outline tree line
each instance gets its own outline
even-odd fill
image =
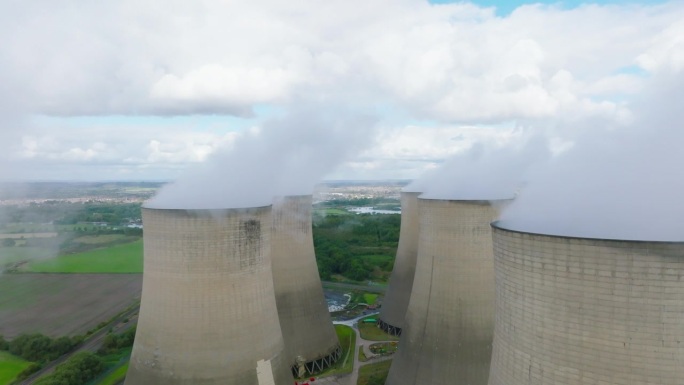
[[[65,362],[57,366],[54,373],[40,378],[35,384],[40,385],[84,385],[102,373],[108,367],[103,356],[120,353],[125,349],[132,347],[137,328],[133,327],[119,334],[108,333],[97,353],[85,352],[79,352],[73,355]],[[61,337],[54,339],[39,333],[23,334],[9,341],[0,336],[0,349],[31,362],[29,366],[16,377],[15,382],[24,380],[34,373],[38,371],[47,363],[56,359],[73,350],[82,343],[83,337],[79,336],[73,337]]]
[[[396,214],[380,215],[365,214],[349,215],[326,215],[314,214],[313,233],[314,246],[320,275],[323,280],[330,280],[334,274],[338,274],[355,281],[362,281],[368,279],[377,271],[391,272],[399,238],[400,222],[400,215]],[[385,258],[372,258],[372,256],[380,256]]]

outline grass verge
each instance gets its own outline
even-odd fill
[[[358,322],[358,328],[362,339],[372,341],[397,341],[400,339],[398,337],[390,335],[379,328],[373,323],[364,323],[363,321],[368,318],[377,318],[377,314],[360,319]]]
[[[359,350],[358,354],[359,356],[359,361],[364,362],[368,361],[368,359],[365,354],[363,348],[363,346],[359,346]]]
[[[127,361],[126,363],[118,367],[112,371],[98,382],[95,383],[95,385],[114,385],[121,381],[125,378],[129,365]]]
[[[357,385],[381,385],[385,384],[392,360],[389,360],[380,362],[369,364],[364,365],[359,368],[359,374],[358,378]]]
[[[7,385],[11,383],[15,379],[17,375],[30,365],[30,362],[24,360],[20,358],[3,351],[0,351],[0,385]]]
[[[363,295],[364,302],[368,305],[374,305],[377,300],[379,294],[365,293]]]
[[[143,246],[142,239],[131,243],[116,245],[111,247],[74,254],[61,256],[46,260],[32,262],[28,267],[28,271],[32,272],[49,273],[142,273],[143,267]]]
[[[318,375],[320,377],[335,375],[341,375],[351,373],[353,369],[354,360],[354,356],[356,349],[356,332],[351,327],[344,325],[335,325],[335,329],[342,349],[342,353],[340,358],[336,364],[331,368]]]

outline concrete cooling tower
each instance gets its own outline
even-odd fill
[[[320,371],[334,364],[341,355],[341,350],[324,295],[315,258],[312,233],[312,195],[275,197],[273,208],[273,226],[271,244],[274,288],[282,332],[285,345],[285,359],[297,377],[307,376]]]
[[[393,269],[390,278],[388,288],[383,301],[377,325],[383,330],[391,335],[400,336],[411,294],[414,279],[418,242],[418,198],[419,192],[401,192],[401,222],[399,242]]]
[[[144,277],[139,320],[129,368],[125,385],[212,385],[217,384],[263,385],[267,384],[290,385],[294,381],[282,356],[284,346],[273,291],[270,250],[271,207],[242,209],[210,210],[143,209],[144,237]]]
[[[684,243],[594,239],[527,233],[493,223],[496,282],[496,319],[490,385],[602,384],[621,385],[651,384],[672,385],[684,383]]]
[[[452,384],[486,385],[488,380],[494,324],[494,274],[490,222],[498,216],[498,208],[486,201],[471,201],[437,200],[418,198],[420,232],[415,278],[398,351],[388,375],[387,385]]]

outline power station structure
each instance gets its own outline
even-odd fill
[[[402,331],[413,285],[416,266],[419,230],[418,207],[418,197],[421,192],[406,192],[402,191],[400,196],[401,202],[401,215],[400,236],[393,269],[390,278],[388,287],[381,308],[377,325],[381,329],[391,335],[400,336]]]
[[[240,209],[211,210],[156,209],[143,208],[144,238],[144,265],[143,288],[137,330],[125,385],[213,385],[223,384],[260,385],[291,385],[293,380],[282,354],[284,347],[275,300],[271,266],[271,206]]]
[[[388,374],[387,385],[452,384],[487,385],[489,375],[494,324],[494,295],[495,291],[492,244],[490,222],[498,216],[500,202],[428,199],[420,197],[418,201],[419,228],[418,253],[412,292],[400,341],[400,347]]]
[[[684,380],[684,242],[663,242],[583,238],[524,232],[502,223],[493,223],[493,229],[496,281],[496,323],[489,385],[582,384],[609,384],[618,385],[651,384],[669,385],[682,384]]]
[[[275,197],[273,207],[273,223],[271,240],[273,279],[276,301],[285,348],[284,356],[296,377],[308,376],[332,366],[341,356],[341,348],[330,315],[323,291],[315,257],[312,232],[312,196],[308,195]]]

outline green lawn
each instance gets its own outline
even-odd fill
[[[376,314],[371,316],[365,317],[358,321],[358,328],[362,339],[373,341],[398,341],[399,338],[386,333],[379,328],[373,323],[364,323],[363,320],[370,318],[377,318]]]
[[[314,210],[315,214],[322,215],[352,215],[352,213],[348,211],[343,209],[333,208],[319,208]]]
[[[363,260],[371,264],[380,266],[394,260],[394,257],[390,255],[382,254],[370,254],[368,255],[361,255],[356,258],[358,258]]]
[[[116,242],[122,243],[127,241],[132,242],[140,237],[129,236],[122,234],[102,234],[100,235],[83,235],[76,238],[72,241],[75,242],[81,243],[83,244],[98,245]]]
[[[367,364],[360,367],[359,370],[359,375],[357,385],[381,385],[385,383],[389,370],[391,366],[392,360],[375,363]]]
[[[123,365],[117,368],[104,378],[101,381],[97,382],[97,385],[112,385],[116,384],[125,378],[129,366],[128,362]]]
[[[335,325],[335,329],[342,349],[342,353],[340,358],[333,368],[327,370],[318,375],[322,377],[332,375],[338,375],[352,373],[354,361],[354,356],[356,349],[356,333],[351,327],[344,325]]]
[[[364,293],[363,296],[364,302],[369,305],[374,305],[378,297],[378,294],[366,293]]]
[[[141,273],[143,269],[143,246],[142,239],[131,243],[116,245],[111,247],[73,254],[60,256],[55,258],[30,263],[27,271],[34,272],[57,273]]]
[[[30,365],[30,362],[24,360],[20,358],[3,351],[0,351],[0,385],[7,385],[11,383],[20,372]]]

